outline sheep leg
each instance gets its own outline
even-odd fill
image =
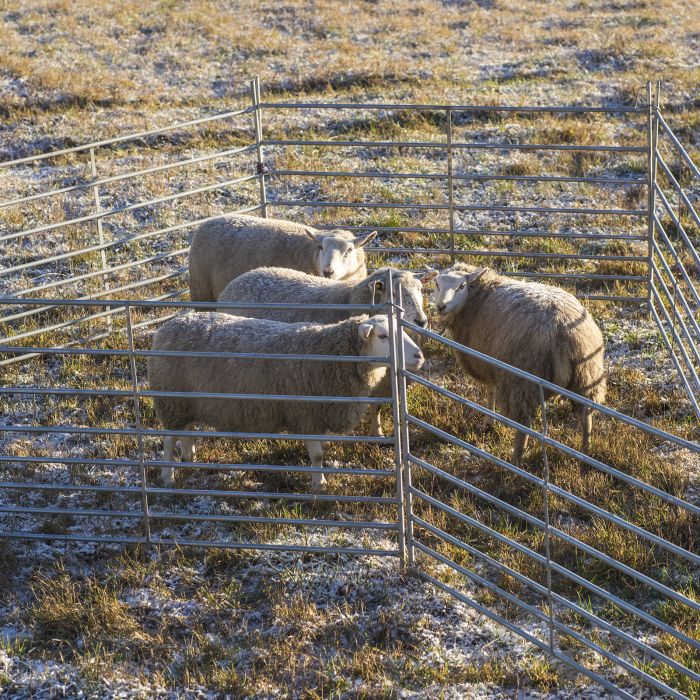
[[[321,441],[311,440],[306,440],[305,444],[313,467],[323,467],[323,447]],[[327,483],[324,472],[312,473],[312,490],[316,492],[324,490]]]
[[[380,408],[380,405],[374,404],[369,405],[370,423],[370,434],[376,436],[382,437],[384,434],[381,425],[379,412]]]
[[[527,445],[529,437],[526,433],[517,430],[514,442],[512,462],[515,466],[521,463],[524,451]],[[532,424],[532,418],[528,416],[517,421],[529,428]]]
[[[593,410],[586,406],[581,406],[581,420],[582,436],[581,451],[585,453],[589,452],[590,448],[592,428]]]
[[[174,461],[175,436],[166,436],[164,439],[164,461],[170,462]],[[172,487],[174,480],[174,467],[163,467],[161,470],[161,481],[164,487]]]
[[[487,408],[494,413],[496,410],[496,385],[487,385]],[[485,430],[493,425],[494,419],[490,416],[487,415],[482,418],[480,425],[480,430]]]
[[[181,441],[181,461],[186,462],[195,462],[195,454],[194,437],[183,437]]]

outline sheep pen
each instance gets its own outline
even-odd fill
[[[537,692],[596,697],[594,679],[636,694],[643,685],[694,692],[699,464],[694,390],[697,231],[690,206],[665,214],[663,198],[675,185],[659,161],[652,267],[647,265],[645,110],[628,106],[599,111],[508,112],[509,142],[498,139],[504,124],[498,110],[419,106],[296,108],[272,103],[206,120],[207,138],[197,137],[199,125],[142,136],[135,155],[128,141],[71,150],[37,161],[11,162],[4,200],[23,200],[1,210],[8,249],[3,272],[3,402],[1,526],[10,543],[1,554],[21,576],[33,558],[67,567],[32,580],[31,594],[37,602],[28,619],[17,613],[13,645],[31,628],[46,655],[67,602],[82,597],[106,618],[79,633],[88,653],[109,649],[101,664],[118,664],[119,634],[138,638],[129,662],[146,657],[149,645],[163,644],[166,662],[148,661],[159,675],[147,688],[178,689],[186,677],[224,692],[261,695],[266,663],[278,679],[348,689],[375,664],[381,664],[367,687],[378,692],[396,682],[429,696],[448,679],[462,694],[523,685]],[[321,230],[380,231],[367,253],[370,268],[384,265],[411,270],[450,265],[453,257],[498,268],[506,274],[561,284],[582,300],[605,334],[609,393],[605,410],[595,407],[598,437],[590,453],[579,453],[578,412],[559,399],[549,401],[520,467],[510,464],[511,429],[501,417],[483,428],[487,396],[458,370],[435,313],[429,329],[394,316],[396,323],[419,338],[428,358],[422,373],[402,367],[399,347],[389,366],[396,374],[382,438],[362,429],[329,445],[329,492],[309,495],[305,452],[300,441],[270,434],[257,438],[197,432],[198,460],[180,468],[173,488],[156,486],[163,440],[144,371],[153,333],[179,311],[227,305],[189,303],[183,265],[193,227],[233,210],[287,217]],[[188,661],[164,636],[168,626],[194,627],[206,656]],[[89,153],[99,153],[100,173],[74,184]],[[249,121],[264,110],[267,139],[251,140]],[[69,205],[52,207],[36,194],[62,188]],[[352,651],[333,676],[331,652],[347,643]],[[271,644],[273,620],[283,621],[287,643]],[[182,142],[194,149],[182,173],[175,168]],[[147,579],[161,581],[162,605],[149,598]],[[92,563],[91,578],[76,584],[70,571]],[[253,656],[235,655],[230,641],[239,635]],[[256,615],[265,618],[260,640],[249,629]],[[238,610],[233,628],[222,623],[228,605]],[[658,149],[677,146],[661,126]],[[297,668],[302,653],[321,661]],[[565,130],[583,141],[559,143]],[[614,139],[607,151],[590,138]],[[102,580],[109,580],[107,603],[99,593]],[[450,127],[450,138],[439,144],[434,137]],[[412,577],[397,563],[400,547]],[[309,138],[286,138],[291,129]],[[304,629],[311,620],[323,634]],[[75,602],[72,615],[86,615]]]

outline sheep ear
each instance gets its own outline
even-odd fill
[[[304,230],[307,236],[313,240],[317,243],[321,243],[319,239],[313,230],[305,227]]]
[[[370,289],[376,292],[381,291],[384,289],[384,282],[381,280],[373,280],[367,283]]]
[[[368,244],[372,240],[373,240],[378,233],[379,232],[375,230],[370,233],[365,235],[366,236],[359,237],[354,240],[354,245],[357,247],[363,247]]]
[[[359,329],[360,339],[367,340],[370,336],[375,325],[370,321],[365,321],[359,325],[358,331]]]
[[[423,284],[425,284],[431,281],[436,278],[439,274],[438,270],[429,267],[427,272],[422,274],[418,277],[419,281]]]
[[[466,280],[469,286],[474,283],[484,274],[488,271],[488,268],[481,268],[466,276]]]

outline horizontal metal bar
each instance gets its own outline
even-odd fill
[[[700,179],[700,171],[677,138],[674,133],[666,122],[660,111],[656,108],[655,113],[656,118],[664,131],[672,141],[679,153],[690,169],[695,178]]]
[[[163,545],[171,545],[179,547],[195,547],[271,551],[347,555],[381,556],[398,557],[398,550],[374,549],[363,548],[308,546],[285,544],[270,544],[237,542],[196,540],[177,538],[164,538],[152,535],[150,544]]]
[[[141,492],[141,487],[119,486],[89,485],[85,484],[63,483],[21,482],[8,481],[6,482],[0,482],[0,488],[5,489],[49,491],[57,491],[62,494],[73,491],[80,492],[110,493],[131,494],[135,496],[140,496]]]
[[[146,493],[150,495],[202,496],[230,498],[276,499],[283,500],[347,502],[348,503],[370,503],[384,505],[397,505],[399,501],[395,498],[372,496],[354,496],[318,493],[293,493],[277,492],[241,491],[206,489],[146,487]]]
[[[281,360],[318,361],[361,363],[390,364],[390,359],[384,356],[342,355],[316,355],[261,353],[233,353],[197,351],[134,350],[110,349],[64,348],[47,348],[30,346],[26,347],[2,345],[0,351],[15,354],[75,355],[128,357],[132,355],[139,357],[173,357],[223,359]]]
[[[193,399],[259,400],[341,403],[386,404],[391,402],[391,397],[326,396],[254,394],[235,393],[195,392],[158,391],[146,390],[137,392],[140,397],[169,397],[174,398],[183,397]],[[0,395],[72,395],[103,397],[118,397],[133,396],[133,390],[114,390],[84,389],[67,387],[53,388],[18,387],[0,386]]]
[[[123,174],[93,180],[54,190],[50,190],[4,202],[0,202],[0,209],[46,198],[66,194],[73,191],[82,190],[104,185],[119,181],[125,180],[189,165],[225,157],[255,150],[256,144],[251,144],[246,146],[226,150],[152,167]]]
[[[39,233],[44,233],[69,226],[103,219],[115,215],[129,212],[160,204],[177,200],[185,197],[231,186],[258,179],[260,175],[254,174],[246,176],[234,178],[149,200],[110,209],[102,209],[95,213],[51,224],[16,232],[0,237],[0,242],[11,240]],[[12,270],[24,269],[24,265],[12,267]],[[49,262],[59,258],[48,258],[43,262]]]
[[[646,178],[585,177],[560,176],[552,175],[515,175],[454,173],[452,179],[462,181],[515,181],[532,182],[583,183],[610,185],[646,185]],[[322,177],[382,179],[416,179],[447,180],[448,176],[443,173],[404,173],[373,171],[356,172],[348,171],[306,170],[292,169],[271,169],[264,174],[271,176],[298,177],[303,176]]]
[[[67,154],[139,139],[169,131],[173,131],[217,120],[221,120],[255,111],[253,106],[242,109],[231,111],[167,126],[145,131],[93,142],[78,146],[48,152],[8,161],[0,162],[0,167],[7,167],[42,160]]]
[[[402,374],[410,379],[475,410],[507,426],[515,429],[562,452],[644,491],[696,515],[700,515],[700,507],[678,498],[614,468],[530,428],[441,387],[408,372]],[[408,413],[409,422],[450,442],[505,469],[536,483],[540,486],[544,486],[543,482],[536,477],[503,460],[475,446]]]
[[[320,304],[292,303],[255,303],[228,301],[177,301],[173,302],[145,299],[113,299],[107,300],[91,299],[39,298],[18,298],[10,296],[0,296],[0,305],[23,305],[72,306],[103,307],[124,306],[154,308],[175,308],[201,310],[236,308],[247,309],[282,310],[316,310],[321,311],[334,310],[368,312],[375,311],[379,308],[390,309],[388,304]]]
[[[662,168],[673,188],[681,198],[682,198],[688,212],[695,221],[696,225],[700,227],[700,218],[684,190],[673,175],[670,169],[665,162],[661,154],[658,150],[655,150],[655,155],[658,163]]]
[[[554,561],[550,561],[544,556],[539,554],[528,547],[500,533],[477,520],[434,498],[421,490],[411,486],[410,490],[413,495],[461,521],[490,536],[502,543],[512,547],[545,568],[551,567],[552,571],[559,574],[617,606],[626,612],[645,621],[696,649],[700,649],[700,641],[692,638],[641,609],[627,602],[590,581]]]
[[[395,476],[395,471],[391,469],[383,469],[340,467],[324,467],[258,464],[242,463],[196,462],[153,460],[143,460],[148,467],[166,467],[223,471],[281,472],[290,473],[316,473],[371,476],[377,477],[388,476]],[[0,455],[0,463],[38,463],[98,466],[131,467],[138,467],[142,463],[138,460],[122,459],[98,459],[47,457],[4,455]]]
[[[141,537],[134,537],[118,536],[114,537],[94,535],[69,534],[60,534],[38,533],[22,531],[0,531],[0,540],[5,539],[37,540],[44,541],[48,541],[55,540],[59,541],[90,542],[104,544],[146,544],[145,538]]]
[[[415,546],[426,555],[446,565],[455,571],[460,573],[473,582],[486,588],[502,598],[518,606],[531,614],[544,623],[550,624],[558,631],[564,633],[605,658],[632,673],[649,684],[679,700],[686,700],[686,697],[637,667],[602,647],[571,628],[555,619],[551,620],[549,616],[542,611],[531,605],[467,568],[462,566],[420,542],[416,541]]]
[[[633,418],[561,387],[515,367],[453,341],[402,319],[400,325],[421,335],[437,341],[467,355],[474,357],[511,374],[539,385],[546,389],[593,409],[603,414],[637,428],[643,431],[696,453],[700,453],[700,445],[694,443]],[[693,506],[662,491],[653,490],[649,492],[666,499],[674,497],[673,504],[685,508]],[[405,372],[406,376],[411,376],[419,380],[426,381],[409,372]],[[696,508],[695,513],[700,515],[700,508]],[[630,476],[621,474],[620,478]],[[643,484],[648,488],[653,488],[647,484]],[[503,421],[503,416],[498,418]],[[522,426],[517,429],[522,430]]]
[[[322,103],[300,102],[262,102],[259,107],[266,109],[306,109],[329,110],[402,110],[431,111],[442,111],[449,109],[455,112],[487,112],[582,113],[604,113],[608,114],[627,113],[647,114],[647,106],[632,107],[620,105],[614,106],[580,106],[576,105],[566,106],[520,106],[425,104],[363,103]]]
[[[316,440],[324,442],[343,442],[358,443],[393,444],[393,437],[342,435],[279,433],[262,433],[211,431],[171,430],[124,428],[99,428],[68,426],[46,426],[2,425],[2,431],[16,433],[50,433],[93,435],[125,435],[134,437],[138,435],[158,437],[169,436],[212,438],[288,440]]]
[[[474,601],[463,593],[422,571],[418,571],[417,576],[427,582],[432,584],[458,600],[473,608],[478,612],[514,633],[569,666],[588,678],[600,684],[615,695],[630,700],[634,700],[634,696],[621,689],[606,679],[583,666],[564,653],[556,649],[552,651],[547,643],[537,638],[503,617]]]
[[[605,215],[632,216],[641,217],[646,216],[646,210],[604,209],[586,208],[570,208],[482,205],[473,205],[455,204],[453,209],[461,211],[524,212],[551,214],[584,215]],[[373,209],[403,209],[440,211],[449,209],[449,204],[427,204],[409,203],[375,202],[327,201],[317,200],[272,200],[267,201],[269,205],[288,207],[362,208]]]
[[[139,510],[129,511],[114,511],[95,509],[86,509],[42,507],[16,506],[0,505],[0,513],[15,514],[54,515],[74,516],[83,517],[101,517],[130,518],[139,519],[143,518],[143,511]]]
[[[558,214],[583,215],[610,215],[644,217],[648,216],[646,210],[609,209],[599,208],[577,208],[555,207],[517,206],[470,205],[456,204],[454,208],[461,211],[525,212],[535,213]]]
[[[700,681],[700,675],[680,664],[658,650],[592,613],[562,595],[552,592],[552,597],[554,601],[584,618],[588,621],[612,634],[622,641],[626,642],[679,672],[688,676],[691,680]],[[427,530],[437,537],[455,546],[487,563],[503,573],[510,576],[544,596],[549,596],[549,591],[546,587],[476,548],[460,540],[441,529],[417,516],[413,515],[412,520],[414,524]]]
[[[596,515],[666,550],[684,558],[700,566],[700,555],[693,553],[626,520],[550,482],[546,484],[540,479],[527,472],[520,474],[525,470],[507,470],[515,473],[540,487],[546,487],[552,493],[580,507],[588,512]],[[516,516],[540,527],[542,521],[480,489],[409,453],[408,459],[415,465],[507,511]]]
[[[617,152],[628,153],[643,153],[647,150],[643,147],[603,145],[546,144],[518,143],[501,142],[497,143],[477,142],[453,142],[450,147],[466,150],[489,150],[546,151]],[[327,140],[273,139],[266,139],[260,144],[265,147],[280,146],[351,147],[384,148],[413,148],[446,150],[449,146],[446,142],[416,141],[401,141]]]
[[[647,237],[643,235],[617,234],[598,234],[581,232],[561,233],[532,230],[508,230],[504,231],[481,229],[461,229],[457,228],[453,231],[456,235],[479,236],[500,236],[530,238],[552,238],[598,240],[617,240],[646,241]],[[354,226],[343,224],[342,227],[347,230],[364,232],[374,230],[381,232],[413,233],[426,234],[448,234],[452,232],[447,228],[409,227],[371,226]],[[316,223],[313,228],[330,230],[337,228],[337,224],[328,224]]]
[[[165,512],[155,511],[151,509],[148,515],[149,519],[156,520],[173,520],[199,522],[208,522],[262,524],[271,524],[283,526],[322,527],[332,528],[365,529],[389,531],[396,531],[398,528],[397,524],[391,523],[368,521],[345,521],[324,519],[284,518],[278,518],[258,516],[229,515]]]

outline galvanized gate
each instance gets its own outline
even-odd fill
[[[543,400],[548,389],[593,409],[607,433],[647,449],[698,459],[698,444],[588,400],[403,320],[400,297],[382,306],[354,307],[355,312],[387,313],[392,323],[391,355],[387,358],[393,395],[363,401],[392,406],[391,436],[252,434],[162,430],[155,426],[144,370],[151,330],[178,311],[199,305],[180,301],[187,232],[198,224],[232,210],[294,218],[310,210],[319,228],[332,227],[322,212],[408,211],[415,220],[342,224],[352,230],[378,229],[385,242],[373,251],[379,258],[417,256],[422,260],[489,259],[512,265],[505,274],[554,280],[595,303],[647,304],[695,413],[700,415],[700,347],[697,234],[689,228],[700,224],[693,202],[700,173],[660,112],[658,84],[642,106],[582,107],[526,107],[262,102],[259,83],[254,80],[248,108],[164,128],[0,163],[11,174],[53,159],[76,181],[2,201],[0,210],[23,211],[29,221],[1,233],[0,240],[18,259],[2,270],[2,357],[4,412],[2,454],[3,538],[51,541],[271,549],[321,553],[396,556],[419,575],[614,692],[632,698],[631,676],[672,697],[691,696],[700,681],[697,637],[672,622],[671,611],[692,621],[700,612],[694,578],[698,576],[697,534],[700,508],[670,483],[667,489],[650,484],[604,453],[584,454],[554,430],[561,419]],[[402,328],[421,337],[436,351],[468,353],[540,388],[541,426],[528,428],[488,409],[478,395],[461,395],[440,379],[406,371],[399,338]],[[642,120],[647,142],[618,145],[461,140],[456,131],[471,128],[475,113],[606,115]],[[290,110],[304,114],[431,115],[444,139],[428,141],[345,139],[266,138],[264,129],[277,130],[273,115]],[[603,197],[610,188],[645,188],[647,207],[463,203],[465,182],[588,186]],[[559,175],[464,170],[464,154],[508,151],[598,154],[643,159],[643,170]],[[216,127],[234,139],[222,150],[114,174],[96,156],[176,130]],[[385,167],[368,171],[276,166],[289,148],[303,164],[328,149],[434,153],[440,168],[410,172]],[[289,197],[287,184],[297,178],[419,183],[441,187],[445,199],[400,199],[385,189],[382,202],[320,196]],[[458,434],[447,417],[463,410],[490,418],[497,426],[524,431],[539,445],[540,455],[517,467],[498,444],[472,431]],[[350,465],[323,468],[343,485],[331,494],[311,494],[303,481],[314,471],[292,445],[307,438],[351,448]],[[175,193],[143,196],[138,188],[150,176],[222,161],[224,180],[177,184]],[[473,243],[509,237],[519,241],[587,241],[591,251],[496,250]],[[166,462],[158,456],[164,435],[194,438],[205,445],[206,461]],[[602,216],[635,223],[561,230],[532,226],[559,215],[583,220]],[[602,503],[606,489],[659,514],[650,525]],[[199,216],[175,223],[153,208],[182,202],[192,201]],[[177,465],[186,484],[173,489],[157,485],[149,469]],[[424,416],[424,405],[409,398],[407,381],[429,401],[443,402],[445,422]],[[469,477],[471,464],[489,464],[510,489]],[[60,196],[69,198],[76,215],[59,212],[59,221],[35,224]],[[575,525],[584,518],[599,525],[602,543],[586,541]],[[485,217],[534,217],[519,227],[488,226]],[[276,460],[265,461],[250,441],[282,444]],[[644,253],[594,248],[608,243],[645,245]],[[209,445],[211,439],[243,441],[243,449],[224,443],[235,459]],[[243,126],[226,127],[240,117],[251,120],[249,143],[240,144]],[[572,470],[585,475],[590,492],[578,492],[571,484]],[[602,535],[621,543],[621,558],[604,552]],[[230,504],[279,503],[268,514]],[[270,525],[299,532],[281,541],[264,528]],[[306,396],[307,402],[358,401],[352,397]],[[259,395],[248,400],[300,401],[300,396]],[[624,560],[625,550],[647,553],[653,562]],[[47,251],[40,248],[45,234],[58,236]],[[331,358],[307,355],[297,361],[322,362]],[[517,267],[521,259],[541,266],[536,270]],[[105,192],[114,184],[124,186],[125,195]],[[87,177],[75,174],[87,156]],[[223,201],[195,200],[221,193]],[[139,216],[137,229],[123,217]],[[530,499],[519,499],[514,484]]]

